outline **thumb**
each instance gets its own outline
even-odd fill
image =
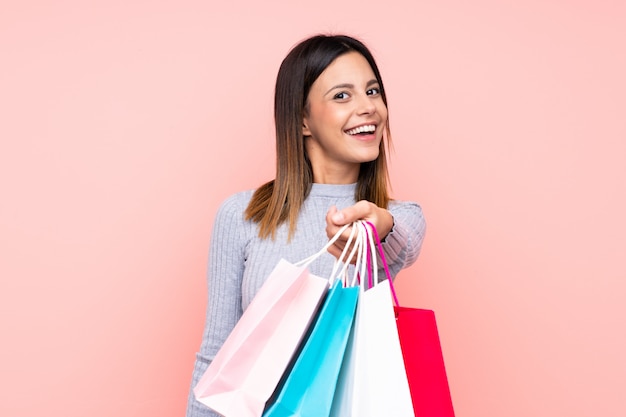
[[[343,212],[344,211],[338,211],[335,206],[334,209],[334,213],[331,213],[331,218],[334,223],[338,225],[343,225],[346,223],[345,220],[345,216]]]
[[[327,213],[326,216],[326,220],[329,225],[332,224],[336,226],[342,224],[338,224],[336,220],[338,212],[338,211],[337,207],[333,205],[329,208]]]

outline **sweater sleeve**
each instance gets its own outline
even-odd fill
[[[382,245],[392,278],[398,274],[400,270],[411,265],[416,261],[421,249],[426,229],[426,225],[422,210],[418,204],[411,202],[404,202],[394,201],[390,203],[389,210],[393,217],[394,223],[391,232],[386,236]]]
[[[186,417],[219,417],[214,412],[196,400],[192,390],[199,380],[232,330],[242,314],[242,279],[244,271],[246,239],[244,213],[245,205],[240,194],[236,194],[223,202],[217,213],[212,233],[209,254],[207,277],[209,294],[205,326],[200,350],[197,354],[192,377],[192,383],[188,399],[187,412]]]

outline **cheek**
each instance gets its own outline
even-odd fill
[[[319,128],[323,128],[323,126],[327,124],[329,119],[329,113],[328,109],[324,106],[318,105],[312,105],[310,108],[308,117],[311,124],[316,126]]]
[[[335,130],[343,127],[345,119],[340,112],[329,109],[325,109],[318,113],[317,124],[320,129],[330,131]]]
[[[379,111],[379,113],[381,116],[385,124],[387,122],[388,112],[388,110],[384,104],[381,104]]]

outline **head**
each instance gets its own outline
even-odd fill
[[[257,189],[246,211],[246,218],[259,223],[259,235],[263,238],[274,236],[278,226],[285,221],[289,222],[290,237],[295,231],[295,227],[300,208],[310,190],[314,173],[305,142],[306,120],[311,89],[322,73],[340,57],[356,52],[365,59],[375,77],[384,108],[384,122],[379,126],[385,134],[378,146],[378,152],[372,153],[375,159],[363,162],[358,165],[358,175],[355,199],[370,201],[385,209],[389,201],[385,143],[391,141],[386,109],[387,100],[381,76],[372,54],[363,43],[351,37],[342,35],[317,35],[300,42],[290,51],[281,64],[276,81],[275,94],[276,160],[276,178]]]
[[[351,53],[358,53],[366,60],[378,83],[380,94],[386,110],[387,100],[381,75],[372,54],[362,42],[349,36],[339,35],[331,36],[319,35],[304,40],[293,48],[283,61],[278,73],[275,92],[275,106],[274,110],[276,130],[277,162],[277,178],[282,175],[289,176],[296,175],[304,180],[303,184],[307,189],[313,181],[313,172],[305,144],[303,129],[309,108],[309,96],[312,86],[324,71],[341,56]],[[386,182],[385,143],[381,141],[377,160],[363,164],[360,177],[375,175],[382,168],[378,174],[384,176]],[[389,141],[389,124],[385,123],[384,130]],[[378,159],[382,160],[383,166],[378,166]]]

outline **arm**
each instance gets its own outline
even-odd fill
[[[221,206],[217,213],[212,233],[209,254],[209,262],[207,276],[209,292],[206,321],[200,351],[196,356],[192,379],[191,390],[195,386],[236,324],[242,314],[241,299],[241,283],[244,269],[245,251],[244,216],[243,218],[244,205],[237,194],[226,200]],[[219,417],[196,399],[190,389],[187,408],[187,417]]]
[[[329,210],[326,219],[327,224],[326,231],[330,239],[343,225],[359,220],[368,220],[374,224],[383,243],[383,247],[392,277],[395,277],[400,270],[413,264],[419,255],[425,233],[426,225],[421,208],[417,203],[392,201],[388,210],[381,208],[370,202],[360,201],[354,205],[339,211],[334,207]],[[336,244],[328,250],[338,258],[343,248],[351,231],[347,230]]]
[[[389,210],[393,216],[394,222],[392,229],[384,238],[381,235],[383,249],[387,260],[392,277],[396,276],[400,270],[410,266],[416,261],[421,250],[422,245],[426,230],[426,224],[421,207],[418,204],[410,202],[391,202]]]

